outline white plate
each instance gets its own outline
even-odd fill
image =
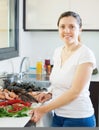
[[[0,118],[0,127],[24,127],[26,124],[30,119],[29,115],[28,117],[6,117]]]
[[[30,114],[28,117],[4,117],[0,118],[0,127],[24,127],[31,118]],[[35,108],[41,105],[41,103],[33,103],[31,107],[34,108]],[[30,113],[31,109],[30,111],[27,112]]]

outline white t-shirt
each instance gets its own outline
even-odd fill
[[[76,69],[78,65],[84,63],[89,62],[93,63],[93,70],[96,66],[96,61],[95,57],[93,53],[89,48],[84,45],[82,45],[79,49],[75,51],[73,55],[67,60],[66,61],[62,67],[61,66],[61,53],[63,46],[59,47],[56,49],[53,57],[54,61],[54,66],[52,70],[52,72],[50,76],[51,86],[52,87],[53,99],[57,98],[57,97],[63,93],[71,87],[72,82]],[[87,83],[86,85],[80,94],[78,98],[77,98],[67,105],[65,105],[59,108],[55,109],[55,113],[60,116],[64,117],[79,118],[91,116],[93,113],[94,115],[94,110],[90,99],[89,96],[89,91],[90,79]]]

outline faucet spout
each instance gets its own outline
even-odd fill
[[[27,62],[28,63],[24,65],[26,65],[25,68],[26,66],[25,70],[26,68],[25,72],[26,72],[29,66],[29,60],[28,62],[29,58],[30,57],[23,57],[23,58],[20,64],[19,74],[21,79],[22,79],[23,75],[23,70],[22,72],[23,68],[23,65],[26,60]]]

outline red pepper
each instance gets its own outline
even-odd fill
[[[16,104],[16,105],[11,108],[13,109],[9,109],[8,112],[17,112],[23,109],[25,106],[18,106],[18,104]]]
[[[7,105],[11,105],[15,103],[22,103],[24,101],[17,99],[13,99],[15,100],[7,100]]]
[[[7,103],[9,105],[11,105],[15,103],[20,103],[24,105],[24,106],[28,106],[29,108],[31,105],[31,103],[29,102],[25,102],[21,100],[17,99],[13,99],[15,100],[8,100]]]
[[[22,102],[22,104],[28,107],[30,107],[32,103],[28,102]]]
[[[4,106],[11,105],[16,103],[20,103],[24,105],[25,106],[30,107],[31,105],[31,103],[29,102],[25,102],[21,100],[17,99],[13,99],[15,100],[9,100],[0,102],[0,106]]]
[[[7,102],[5,101],[1,101],[0,104],[0,106],[6,106],[7,104]]]

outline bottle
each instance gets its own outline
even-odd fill
[[[49,75],[51,70],[50,61],[50,59],[45,59],[45,66],[46,74]]]
[[[42,62],[40,61],[39,60],[36,64],[36,74],[42,74]]]
[[[48,65],[47,68],[47,74],[50,75],[51,71],[51,65]]]
[[[45,59],[45,65],[50,65],[50,59]]]

